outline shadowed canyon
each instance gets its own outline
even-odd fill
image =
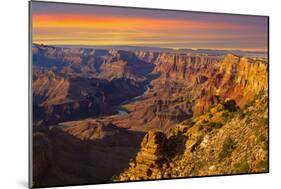
[[[118,49],[113,48],[60,47],[32,44],[33,61],[32,74],[33,108],[33,176],[36,181],[35,186],[54,186],[119,181],[140,180],[243,173],[268,172],[268,58],[257,54],[234,54],[227,51],[209,50],[171,50],[131,48]]]

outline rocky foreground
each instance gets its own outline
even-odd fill
[[[114,181],[119,181],[140,180],[198,176],[245,173],[268,172],[268,107],[267,94],[261,91],[257,96],[243,108],[239,108],[234,101],[228,100],[209,109],[208,113],[202,115],[192,119],[185,120],[173,128],[166,134],[160,131],[149,131],[144,138],[136,158],[131,161],[129,168],[119,175],[114,177]]]

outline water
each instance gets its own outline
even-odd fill
[[[117,115],[120,116],[128,115],[128,112],[123,110],[118,109],[117,112],[118,112]]]
[[[116,115],[121,116],[128,115],[128,112],[124,110],[125,109],[120,107],[120,106],[125,104],[127,104],[131,102],[135,101],[141,98],[147,94],[150,89],[149,86],[150,85],[146,85],[145,87],[146,89],[142,95],[134,97],[134,98],[126,100],[120,103],[120,104],[119,108],[118,106],[117,113]]]

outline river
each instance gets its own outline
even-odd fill
[[[122,108],[122,104],[123,105],[130,103],[139,99],[143,97],[148,93],[150,89],[149,84],[148,84],[144,87],[147,89],[143,92],[144,93],[131,99],[126,100],[122,102],[121,102],[117,108],[117,113],[114,115],[121,116],[128,115],[128,111],[126,109]]]

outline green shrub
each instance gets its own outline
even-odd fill
[[[267,150],[268,146],[268,140],[266,136],[262,135],[261,134],[258,138],[258,143],[261,144],[262,148],[265,150]]]
[[[260,172],[268,172],[268,161],[264,160],[262,160],[258,162],[257,167],[258,168]]]
[[[210,127],[215,127],[216,123],[217,122],[209,122],[208,125]]]
[[[263,89],[260,91],[259,92],[255,97],[255,98],[259,99],[265,95],[266,95],[266,91]]]
[[[266,127],[268,126],[269,122],[268,123],[268,118],[261,118],[260,121],[260,125]]]
[[[218,129],[222,127],[223,125],[223,123],[219,122],[212,122],[212,124],[211,124],[214,128]]]
[[[197,139],[195,143],[196,144],[193,144],[191,148],[191,152],[194,152],[201,143],[203,140],[203,136],[199,136],[198,138],[197,136]]]
[[[240,109],[237,111],[240,119],[244,119],[246,117],[246,113],[242,110]]]
[[[224,104],[222,104],[224,108],[225,109],[229,111],[230,112],[234,112],[238,110],[239,108],[240,107],[236,106],[236,102],[233,100],[228,100],[224,102],[222,103]]]
[[[267,140],[266,136],[262,135],[261,134],[258,138],[258,142],[260,143],[264,143],[268,141]]]
[[[191,121],[192,120],[188,119],[183,121],[180,123],[183,125],[188,125]]]
[[[231,155],[231,154],[234,150],[236,146],[236,144],[234,140],[232,138],[228,137],[227,137],[224,141],[222,148],[220,152],[219,157],[220,160],[224,160],[227,157]]]
[[[120,179],[119,176],[115,175],[111,177],[111,180],[114,181],[118,181]]]
[[[210,132],[214,129],[218,129],[222,127],[223,125],[223,123],[219,122],[205,122],[205,124],[200,124],[198,128],[198,131],[200,131],[204,129],[208,132]]]
[[[192,118],[185,120],[181,122],[181,124],[186,125],[193,126],[195,123]]]
[[[229,117],[229,112],[225,111],[222,113],[222,117],[226,119],[230,118]]]
[[[223,125],[223,123],[219,122],[210,122],[206,124],[207,131],[209,131],[209,132],[213,130],[214,129],[218,129],[222,127]]]
[[[199,131],[203,130],[204,126],[205,125],[200,124],[198,127],[198,131]]]
[[[247,161],[245,160],[246,161],[242,161],[242,162],[235,165],[235,172],[238,173],[248,173],[250,168],[250,167]]]
[[[222,117],[223,117],[225,121],[227,121],[233,118],[234,117],[234,113],[232,112],[225,111],[222,113]]]

